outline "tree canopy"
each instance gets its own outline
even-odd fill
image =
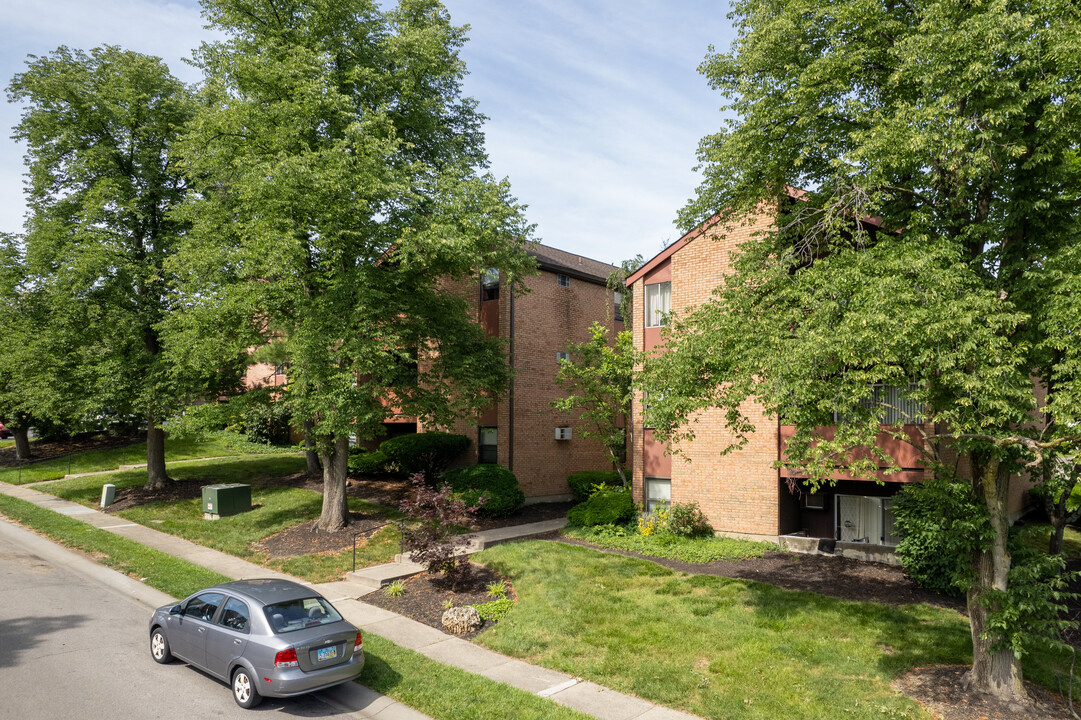
[[[164,364],[158,326],[168,311],[173,278],[165,269],[165,260],[174,253],[184,224],[169,212],[187,193],[187,184],[171,153],[172,144],[193,110],[188,89],[171,75],[161,60],[107,45],[87,53],[62,47],[45,57],[31,57],[24,72],[15,76],[8,89],[10,101],[26,103],[13,137],[27,143],[29,220],[18,260],[23,278],[8,297],[35,298],[40,315],[34,340],[35,361],[19,371],[25,376],[51,367],[51,382],[24,383],[23,400],[43,412],[68,419],[91,418],[107,410],[119,416],[139,415],[148,422],[148,487],[165,483],[163,420],[188,390]]]
[[[785,462],[802,468],[812,484],[828,482],[838,463],[866,478],[892,461],[882,453],[854,459],[853,448],[873,448],[883,414],[870,389],[874,383],[893,385],[926,410],[925,462],[937,475],[957,478],[988,512],[991,540],[972,551],[969,603],[974,645],[973,687],[1017,700],[1024,699],[1018,656],[1024,649],[1002,619],[1011,613],[1007,502],[1010,483],[1051,463],[1072,467],[1078,463],[1078,222],[1081,119],[1081,10],[1073,3],[902,1],[743,0],[732,7],[738,35],[729,52],[711,52],[700,69],[725,98],[732,120],[700,144],[699,157],[706,180],[679,217],[685,230],[710,220],[719,231],[757,217],[755,236],[733,255],[734,269],[707,304],[671,321],[666,352],[647,363],[645,385],[666,391],[650,411],[659,436],[676,442],[692,435],[697,412],[720,406],[737,445],[752,429],[741,403],[751,398],[796,428]],[[840,418],[834,440],[821,437],[815,428],[834,424]]]
[[[370,0],[204,0],[204,16],[226,39],[202,45],[194,59],[205,75],[200,108],[183,143],[183,156],[196,190],[182,214],[193,226],[173,269],[184,277],[181,299],[186,311],[173,317],[168,330],[186,352],[177,362],[214,363],[231,349],[281,341],[290,360],[289,381],[281,400],[290,404],[295,422],[310,419],[324,469],[323,529],[335,530],[347,522],[344,488],[348,436],[374,438],[385,419],[399,412],[440,424],[471,413],[507,384],[509,373],[498,341],[485,336],[458,287],[477,278],[481,268],[496,267],[510,279],[530,271],[533,263],[522,250],[530,231],[505,182],[482,173],[487,163],[475,102],[461,94],[463,29],[453,26],[439,2],[404,0],[389,10]]]

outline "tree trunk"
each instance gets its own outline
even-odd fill
[[[319,456],[316,450],[316,445],[313,434],[314,422],[310,419],[304,421],[303,426],[305,437],[305,450],[308,474],[316,474],[321,471],[321,467]]]
[[[31,456],[31,450],[28,437],[28,428],[24,426],[13,427],[17,461],[27,461]]]
[[[980,599],[990,591],[1006,592],[1011,559],[1007,549],[1008,533],[1008,508],[1009,473],[994,456],[985,465],[979,466],[974,463],[974,489],[987,504],[994,535],[990,549],[976,553],[974,561],[978,579],[968,593],[967,600],[973,646],[973,666],[964,676],[963,683],[965,688],[989,694],[1005,702],[1025,705],[1030,702],[1023,688],[1021,661],[1010,648],[993,648],[1002,638],[996,634],[982,637],[987,631],[987,614],[998,609],[998,604],[993,602],[986,608]]]
[[[1058,555],[1062,553],[1062,549],[1064,537],[1064,532],[1066,524],[1066,518],[1051,516],[1050,521],[1052,528],[1049,545],[1049,555]]]
[[[147,467],[148,479],[146,485],[147,490],[162,490],[173,481],[167,476],[165,460],[165,434],[163,429],[157,426],[152,416],[148,419],[147,438]]]
[[[347,525],[349,519],[346,492],[346,486],[348,451],[348,436],[332,437],[331,450],[320,450],[319,456],[323,466],[324,490],[321,516],[317,526],[319,530],[327,532],[338,532]]]

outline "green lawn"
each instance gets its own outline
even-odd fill
[[[429,659],[419,653],[396,645],[377,635],[365,632],[364,637],[366,665],[358,682],[433,717],[460,720],[593,720],[591,716],[567,708],[533,694]]]
[[[269,562],[264,554],[252,548],[254,543],[294,525],[319,518],[323,496],[317,492],[290,487],[272,486],[252,489],[253,511],[211,521],[203,519],[201,498],[147,504],[118,513],[122,518],[315,582],[338,580],[352,567],[352,551],[303,556]],[[206,483],[251,483],[255,479],[287,476],[305,469],[305,458],[289,455],[219,459],[174,466],[168,471],[177,480],[203,479]],[[145,472],[133,470],[98,476],[71,479],[48,484],[43,490],[60,497],[91,506],[99,503],[102,483],[113,483],[119,488],[142,484],[145,480]],[[399,550],[399,531],[394,523],[378,531],[368,542],[358,537],[356,567],[390,561]],[[397,511],[360,499],[350,498],[350,510],[391,520],[401,517]]]
[[[778,548],[777,544],[724,537],[690,538],[680,537],[665,533],[646,536],[638,535],[634,528],[624,528],[608,526],[600,526],[593,528],[565,528],[562,533],[569,537],[583,540],[602,547],[626,550],[656,557],[668,558],[693,563],[706,563],[719,560],[730,561],[762,556],[768,552],[776,552]]]
[[[23,484],[62,478],[67,474],[93,472],[117,469],[122,464],[137,464],[146,462],[146,443],[142,442],[121,448],[87,451],[18,467],[0,468],[0,481],[12,484]],[[202,439],[182,438],[166,440],[166,462],[211,457],[293,452],[293,448],[277,448],[249,442],[242,436],[222,432]],[[145,469],[142,474],[145,481]]]
[[[897,607],[846,601],[805,592],[795,592],[745,580],[673,572],[654,563],[575,546],[536,541],[500,545],[480,553],[478,559],[512,580],[519,600],[506,618],[477,640],[496,651],[589,679],[603,685],[708,718],[928,718],[918,705],[889,688],[890,680],[919,665],[971,663],[971,644],[967,620],[957,612],[921,605]],[[1028,657],[1025,668],[1031,678],[1054,687],[1045,659]]]
[[[1018,536],[1028,546],[1046,553],[1048,551],[1051,532],[1051,526],[1045,523],[1038,524],[1027,524],[1017,530]],[[1068,560],[1076,559],[1081,557],[1081,531],[1067,526],[1064,532],[1062,554]]]

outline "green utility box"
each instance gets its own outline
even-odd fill
[[[251,486],[246,484],[218,484],[202,487],[202,506],[204,514],[204,519],[218,519],[224,516],[230,516],[251,510]]]

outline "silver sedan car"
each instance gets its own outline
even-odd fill
[[[289,697],[321,689],[355,679],[364,667],[362,636],[357,628],[344,620],[327,600],[308,587],[281,579],[255,579],[224,583],[199,592],[174,605],[157,608],[149,623],[151,656],[159,663],[169,663],[174,656],[230,684],[237,704],[247,709],[256,706],[263,696]]]

